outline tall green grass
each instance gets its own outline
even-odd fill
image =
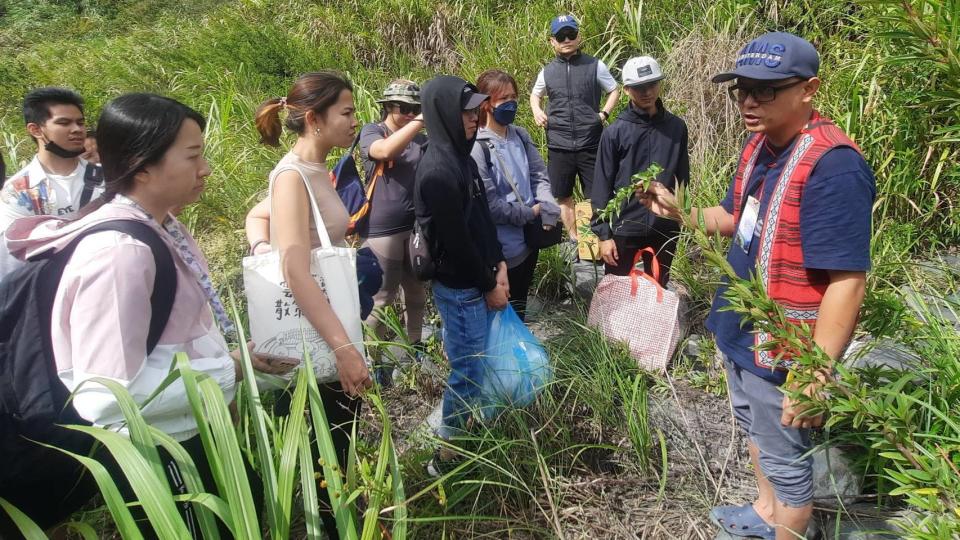
[[[773,1],[758,0],[678,1],[535,0],[525,3],[400,0],[325,2],[278,0],[172,2],[5,0],[0,7],[0,130],[9,169],[14,169],[34,153],[16,109],[28,87],[57,83],[79,89],[87,99],[91,119],[106,101],[124,91],[156,91],[182,100],[208,115],[207,149],[214,171],[203,199],[183,214],[210,260],[215,281],[222,286],[239,283],[243,214],[262,195],[267,175],[283,151],[258,145],[251,120],[261,100],[282,95],[297,74],[320,68],[338,68],[353,77],[362,121],[377,119],[373,98],[390,79],[400,76],[422,81],[440,72],[470,77],[496,66],[515,74],[522,90],[530,87],[540,66],[551,58],[546,25],[556,13],[570,11],[582,18],[585,50],[602,57],[615,73],[629,55],[650,54],[660,59],[667,73],[664,101],[690,125],[693,178],[690,191],[696,205],[713,205],[724,196],[743,134],[736,111],[709,76],[730,64],[733,53],[752,36],[767,30],[790,30],[810,38],[821,52],[823,85],[817,104],[857,141],[877,175],[878,197],[874,211],[873,260],[862,330],[905,340],[927,359],[920,384],[887,374],[849,374],[837,384],[856,384],[858,400],[833,402],[838,418],[830,436],[861,448],[878,493],[926,512],[903,528],[908,537],[933,538],[952,527],[957,496],[949,474],[957,465],[956,434],[948,420],[958,415],[949,401],[959,382],[949,363],[957,361],[954,337],[922,317],[903,301],[899,285],[920,279],[917,261],[960,241],[960,117],[957,0]],[[557,365],[558,379],[536,408],[506,415],[465,443],[475,459],[452,477],[438,482],[417,475],[422,453],[412,452],[353,468],[352,488],[399,482],[407,502],[409,534],[419,538],[500,529],[555,536],[565,488],[555,479],[572,471],[597,471],[616,463],[665,482],[658,438],[644,415],[648,381],[623,352],[582,326],[582,314],[564,312],[548,345]],[[243,399],[244,452],[277,467],[308,461],[294,433],[316,432],[315,418],[282,422],[258,414],[253,396]],[[691,303],[702,317],[722,272],[707,263],[703,246],[684,235],[672,274],[691,294]],[[564,253],[545,251],[537,274],[538,293],[556,302],[564,301],[572,280]],[[302,467],[298,478],[287,470],[276,478],[276,504],[266,519],[284,533],[283,516],[295,513],[289,489],[311,498],[311,484]],[[723,384],[717,372],[686,363],[679,372],[699,387],[718,390]],[[543,136],[523,103],[517,120],[543,145]],[[891,456],[898,442],[916,457],[918,466]],[[398,498],[392,504],[394,526],[403,522]],[[610,444],[614,433],[630,442],[624,449]],[[889,441],[884,425],[904,425]],[[956,283],[938,284],[938,292],[956,290]],[[527,512],[525,505],[532,497],[542,504]],[[308,391],[298,397],[308,406],[314,396]]]
[[[393,538],[406,539],[407,515],[403,478],[394,445],[389,417],[380,398],[374,394],[366,398],[382,424],[377,450],[366,457],[351,444],[346,471],[340,468],[319,391],[308,355],[295,376],[289,415],[276,418],[262,403],[249,353],[244,348],[241,365],[243,380],[238,389],[238,399],[243,403],[241,425],[249,432],[242,438],[219,383],[193,370],[185,353],[175,355],[172,372],[144,403],[136,403],[124,387],[110,379],[96,378],[86,384],[103,385],[113,393],[123,414],[127,436],[100,427],[68,426],[93,436],[110,453],[133,490],[136,505],[142,507],[150,529],[161,539],[180,540],[191,536],[176,506],[183,502],[191,502],[204,539],[220,539],[216,518],[224,523],[234,539],[291,538],[294,518],[303,515],[307,538],[323,538],[319,514],[318,489],[327,489],[341,539],[379,539],[382,530],[390,530]],[[203,486],[194,460],[178,442],[145,422],[139,410],[171,384],[183,384],[215,485]],[[90,457],[73,454],[96,480],[117,531],[127,540],[143,537],[115,481],[100,462]],[[173,457],[181,471],[187,491],[184,495],[171,492],[159,453],[160,446]],[[32,521],[1,499],[0,503],[28,538],[46,538]],[[256,471],[263,483],[263,494],[253,491],[247,475],[247,444],[252,445]],[[365,502],[362,519],[355,514],[357,501]],[[264,516],[256,512],[258,496],[263,498]],[[73,526],[84,535],[91,529],[90,524]],[[293,509],[298,497],[302,503],[299,512]],[[243,341],[243,326],[237,325]],[[211,494],[213,487],[220,495]]]

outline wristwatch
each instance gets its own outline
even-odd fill
[[[603,117],[603,118],[605,121],[609,119],[610,114],[605,110],[602,110],[598,113],[604,116]]]

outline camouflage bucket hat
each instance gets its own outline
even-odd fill
[[[396,81],[389,84],[385,90],[381,99],[375,100],[379,103],[400,102],[414,104],[420,104],[420,87],[415,83],[407,81],[405,82],[398,82]]]

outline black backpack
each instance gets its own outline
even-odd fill
[[[427,281],[433,279],[436,273],[436,266],[433,255],[436,250],[426,233],[429,226],[425,227],[421,225],[419,219],[415,219],[413,231],[408,239],[408,250],[410,258],[410,264],[415,277],[421,281]]]
[[[110,230],[124,232],[151,247],[156,266],[156,274],[150,302],[151,316],[145,353],[149,355],[157,344],[169,317],[177,287],[176,271],[170,249],[151,226],[135,220],[121,219],[92,226],[59,251],[50,250],[31,258],[29,263],[7,275],[0,284],[0,464],[0,486],[12,486],[31,479],[32,471],[51,466],[58,460],[73,460],[63,453],[41,447],[27,439],[52,445],[86,455],[92,447],[92,438],[55,424],[89,424],[78,415],[68,400],[70,393],[58,377],[53,355],[51,336],[52,306],[65,267],[81,239],[93,233]]]
[[[91,200],[93,192],[97,187],[102,187],[104,183],[103,170],[101,164],[88,163],[85,169],[84,177],[83,181],[84,185],[77,208],[80,209],[87,205]]]

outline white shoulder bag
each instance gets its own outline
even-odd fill
[[[256,344],[255,351],[269,354],[301,359],[308,351],[319,383],[339,380],[335,354],[299,309],[282,273],[279,250],[267,253],[245,257],[242,262],[244,284],[247,300],[251,338]],[[310,182],[300,169],[291,165],[276,172],[270,182],[271,196],[274,178],[285,170],[297,170],[306,187],[321,246],[311,251],[311,273],[325,293],[333,311],[340,321],[352,343],[365,358],[356,266],[356,252],[354,248],[333,246],[319,210]],[[276,377],[258,377],[258,383],[266,387],[277,387],[280,383]],[[287,384],[295,374],[294,370],[281,380]]]

